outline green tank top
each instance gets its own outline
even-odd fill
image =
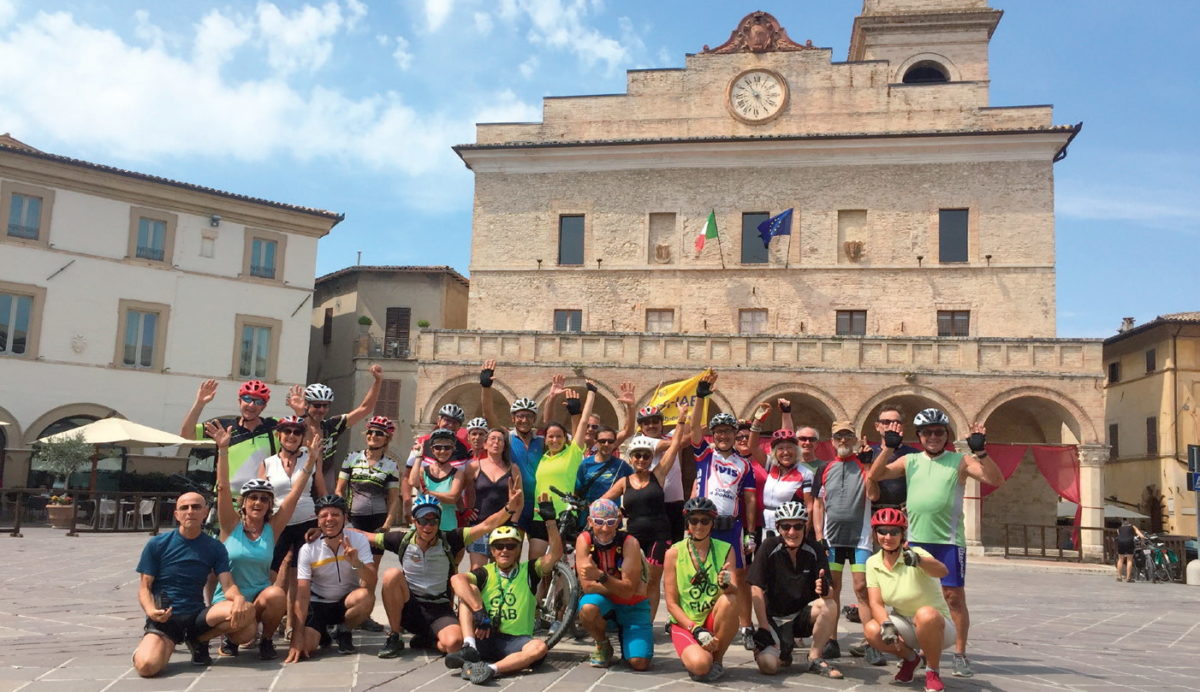
[[[709,552],[699,569],[693,563],[690,547],[691,539],[686,537],[683,542],[675,544],[679,547],[676,558],[676,576],[681,608],[693,623],[701,624],[706,620],[721,592],[717,580],[718,574],[725,564],[731,547],[729,543],[715,539],[710,539],[711,544]],[[704,577],[696,578],[697,573],[703,573]]]
[[[905,458],[907,491],[908,539],[913,542],[965,546],[964,516],[963,507],[965,484],[959,480],[963,454],[955,452],[944,452],[933,459],[923,452],[910,454]]]
[[[490,563],[485,566],[488,576],[481,595],[485,611],[491,616],[493,627],[497,627],[501,633],[512,636],[533,636],[536,611],[536,595],[530,588],[529,571],[531,563],[527,561],[520,564],[511,577],[502,576],[494,563]]]

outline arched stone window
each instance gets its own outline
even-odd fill
[[[907,69],[903,75],[902,82],[906,84],[920,84],[943,83],[950,81],[948,70],[938,62],[930,60],[924,60],[914,64]]]

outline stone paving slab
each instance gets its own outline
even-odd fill
[[[440,657],[407,649],[400,659],[377,659],[384,635],[356,632],[359,653],[349,656],[330,654],[296,665],[259,661],[254,650],[205,668],[191,666],[183,647],[178,650],[164,675],[149,681],[138,678],[130,666],[130,655],[141,633],[143,618],[136,601],[138,579],[134,571],[146,534],[66,536],[64,531],[30,527],[23,538],[0,537],[6,558],[0,573],[0,692],[64,691],[68,692],[266,690],[389,690],[452,691],[476,689],[446,670]],[[971,653],[977,674],[973,679],[944,678],[948,690],[1200,690],[1200,589],[1178,585],[1116,583],[1112,567],[984,557],[971,558],[967,594],[972,608]],[[495,681],[489,688],[514,692],[620,692],[631,690],[665,692],[723,689],[863,690],[889,683],[895,667],[868,667],[859,659],[845,657],[838,661],[847,679],[835,681],[793,671],[771,678],[758,674],[748,651],[732,647],[725,662],[730,673],[715,686],[691,683],[658,625],[656,629],[656,660],[652,671],[638,674],[619,664],[605,671],[585,664],[590,647],[582,642],[563,642],[552,651],[547,663],[528,673]],[[856,625],[840,624],[843,651],[857,636]],[[374,616],[385,621],[381,605]]]

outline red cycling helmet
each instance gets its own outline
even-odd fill
[[[799,444],[794,430],[786,429],[775,430],[771,437],[771,447],[773,448],[778,444],[784,443]]]
[[[383,431],[390,436],[394,434],[396,428],[394,423],[387,417],[377,415],[372,417],[367,424],[367,429],[374,429]]]
[[[642,422],[652,418],[663,418],[663,415],[661,411],[658,407],[650,405],[642,408],[637,412],[636,419],[638,422]]]
[[[306,425],[304,419],[294,415],[281,418],[277,421],[276,429],[291,428],[303,431]]]
[[[871,523],[871,527],[884,526],[897,526],[907,530],[908,522],[905,513],[899,509],[891,508],[883,508],[876,511],[872,516]]]
[[[238,392],[238,396],[248,395],[270,401],[270,389],[266,384],[259,380],[250,380],[241,385]]]

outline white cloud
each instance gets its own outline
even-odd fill
[[[0,28],[7,26],[15,17],[17,13],[17,8],[15,0],[0,0]]]
[[[630,63],[631,49],[645,48],[641,40],[626,19],[621,27],[624,41],[634,40],[630,46],[606,35],[588,25],[589,15],[603,10],[603,3],[584,0],[506,0],[500,5],[499,16],[511,21],[520,13],[524,13],[532,24],[526,36],[530,43],[573,53],[588,67],[602,62],[607,71],[612,72]]]
[[[473,16],[476,31],[481,35],[485,36],[489,34],[493,27],[493,22],[491,16],[485,12],[475,12]]]
[[[454,0],[425,0],[424,5],[427,27],[430,32],[437,32],[448,18],[453,8]]]
[[[533,76],[540,64],[539,58],[535,55],[532,55],[517,67],[524,79],[529,79]]]
[[[392,56],[400,70],[408,70],[412,63],[413,59],[413,55],[409,50],[410,45],[407,39],[402,36],[396,36],[395,41],[395,48]]]
[[[1191,193],[1180,196],[1172,196],[1156,190],[1138,189],[1132,185],[1111,190],[1109,194],[1090,192],[1077,193],[1067,190],[1061,191],[1056,198],[1056,212],[1065,217],[1094,221],[1122,222],[1153,228],[1177,231],[1192,235],[1200,233],[1200,205],[1185,201]]]
[[[268,50],[268,63],[276,72],[285,75],[300,71],[315,71],[324,65],[332,53],[332,37],[344,27],[353,28],[366,11],[366,7],[356,0],[349,0],[345,13],[338,2],[332,0],[319,7],[305,5],[292,13],[286,13],[273,3],[261,1],[256,8],[258,30]]]
[[[163,47],[147,47],[127,42],[114,32],[81,24],[70,13],[39,13],[0,38],[0,121],[16,137],[43,147],[47,141],[97,156],[147,161],[162,158],[230,159],[247,162],[328,160],[405,176],[404,193],[414,205],[447,204],[448,180],[467,175],[449,146],[474,140],[474,122],[538,119],[538,107],[522,102],[511,91],[481,92],[465,103],[447,104],[442,111],[419,112],[398,93],[386,92],[352,97],[328,87],[300,88],[289,83],[284,73],[258,79],[233,78],[216,69],[238,46],[261,51],[250,40],[253,28],[238,29],[237,19],[212,11],[193,27],[192,47],[174,53]],[[35,72],[43,77],[34,81],[23,77]]]
[[[134,31],[134,35],[143,42],[153,48],[161,50],[165,43],[165,34],[164,30],[151,22],[149,12],[143,9],[139,9],[134,12],[135,26]]]
[[[382,34],[376,34],[375,38],[377,43],[382,47],[387,47],[390,42],[390,38],[388,35],[380,33]]]

